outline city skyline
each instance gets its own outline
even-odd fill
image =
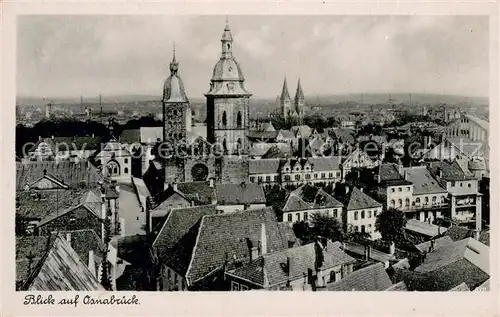
[[[482,96],[488,96],[488,21],[487,17],[447,16],[418,16],[341,17],[337,16],[228,16],[229,24],[233,32],[235,43],[234,55],[242,68],[249,91],[257,98],[274,98],[280,93],[283,80],[286,75],[290,91],[295,91],[299,76],[306,96],[359,93],[419,93]],[[214,62],[219,58],[220,40],[226,17],[221,16],[23,16],[18,23],[18,57],[17,94],[23,96],[72,97],[82,95],[160,95],[164,79],[169,75],[168,67],[174,42],[180,71],[188,96],[197,99],[207,92]]]

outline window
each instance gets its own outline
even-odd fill
[[[325,178],[325,173],[321,173],[321,178]]]
[[[178,284],[178,275],[174,273],[173,276],[174,274],[174,284]]]
[[[338,171],[336,174],[337,177],[340,177],[341,175],[340,171],[339,173]]]
[[[167,278],[170,282],[171,278],[171,273],[170,269],[167,269]]]
[[[288,214],[287,217],[288,222],[292,222],[292,214]]]
[[[227,124],[227,116],[226,111],[223,111],[222,118],[222,125],[225,127]]]
[[[426,197],[424,199],[424,203],[426,206],[429,202],[429,199],[430,198]]]
[[[329,178],[333,178],[333,173],[329,173]]]
[[[128,158],[125,158],[124,161],[125,164],[128,163]]]
[[[438,197],[434,196],[432,198],[432,204],[436,204],[437,200],[437,198]]]
[[[365,217],[365,212],[363,209],[361,212],[361,219],[364,219]]]
[[[394,194],[395,190],[394,188],[393,188],[391,188],[391,192],[393,192]]]
[[[455,187],[455,182],[451,182],[451,187]]]
[[[399,192],[402,192],[402,188],[400,186],[398,189]]]
[[[407,208],[410,204],[410,200],[411,199],[407,198],[405,200],[405,205]]]
[[[359,232],[359,227],[358,226],[354,226],[354,232]]]
[[[317,179],[318,177],[317,173],[314,173],[314,179]]]
[[[310,174],[306,174],[305,177],[305,179],[309,180],[310,178]]]
[[[241,291],[245,291],[250,289],[246,286],[244,285],[243,285],[241,285]]]
[[[420,204],[420,198],[416,198],[415,202],[417,203],[415,204]]]
[[[308,219],[308,212],[304,212],[304,221],[307,221]]]
[[[331,271],[330,274],[329,284],[330,283],[331,283],[336,281],[336,273],[335,271]]]
[[[338,211],[336,210],[334,210],[333,214],[334,218],[338,218]]]
[[[407,191],[409,192],[411,188],[409,187],[407,187]]]
[[[296,221],[300,221],[300,213],[296,213]]]
[[[239,129],[242,125],[242,120],[241,111],[239,111],[237,115],[237,120],[236,124]]]
[[[398,203],[399,207],[402,207],[403,204],[402,199],[398,199]]]
[[[290,181],[290,175],[285,175],[285,181]]]
[[[258,182],[262,182],[263,178],[262,176],[258,176]]]
[[[126,166],[124,169],[124,173],[127,174],[128,174],[128,169]]]
[[[355,211],[354,214],[354,220],[358,220],[358,211]]]
[[[372,231],[372,224],[368,224],[368,233],[371,233]]]
[[[285,172],[289,172],[289,168],[287,167],[283,170],[285,170]]]
[[[370,218],[372,217],[372,213],[371,210],[369,210],[367,211],[368,215],[367,217]]]
[[[231,290],[234,291],[239,291],[239,284],[233,281],[231,283]]]
[[[390,202],[391,206],[394,207],[395,207],[395,201],[393,198]]]
[[[374,217],[378,216],[377,215],[377,210],[374,210]]]
[[[298,181],[300,180],[300,175],[295,175],[295,180]]]
[[[471,188],[471,183],[468,183],[468,188]]]
[[[250,176],[250,180],[251,182],[255,182],[255,177],[254,176]]]
[[[463,183],[461,182],[459,183],[460,187],[463,187]]]
[[[266,182],[270,182],[271,178],[270,176],[266,176]]]
[[[278,181],[278,177],[276,174],[274,177],[274,181],[277,182]]]

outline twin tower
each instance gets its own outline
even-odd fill
[[[249,101],[251,94],[245,89],[244,84],[245,79],[240,66],[233,56],[233,38],[227,22],[221,40],[221,55],[214,67],[209,90],[206,94],[207,115],[206,120],[207,126],[206,141],[218,147],[222,157],[214,158],[198,158],[192,157],[183,159],[183,162],[174,166],[166,162],[166,179],[175,173],[177,181],[202,181],[213,178],[222,183],[228,183],[248,180],[248,162],[247,157],[249,149],[247,137],[249,125]],[[187,141],[193,137],[191,130],[191,125],[192,110],[181,79],[178,73],[178,64],[176,60],[174,48],[173,60],[170,64],[170,76],[166,79],[164,84],[162,104],[163,108],[163,138],[165,142],[173,144],[179,141]],[[235,158],[234,154],[240,156]]]
[[[305,100],[300,81],[300,78],[298,81],[296,92],[294,100],[291,99],[288,89],[287,81],[285,77],[283,84],[282,92],[279,98],[279,102],[281,114],[284,119],[287,119],[291,117],[299,118],[304,116],[305,112]]]

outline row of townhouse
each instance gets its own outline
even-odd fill
[[[268,159],[251,159],[249,162],[249,179],[250,183],[266,184],[270,185],[274,184],[291,185],[296,186],[307,183],[314,184],[322,183],[325,184],[333,184],[342,180],[353,168],[366,167],[373,167],[377,165],[366,153],[356,148],[348,157],[335,156],[300,158],[288,158],[282,159],[278,158]]]
[[[377,215],[382,212],[382,204],[376,201],[363,192],[363,189],[342,184],[342,188],[339,189],[338,194],[334,197],[320,188],[308,185],[303,185],[291,192],[287,197],[286,202],[283,208],[283,221],[290,224],[302,221],[310,223],[315,214],[319,214],[329,216],[337,219],[346,232],[359,232],[368,233],[372,239],[376,239],[380,238],[380,233],[376,231],[375,224]]]

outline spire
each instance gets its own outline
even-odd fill
[[[223,59],[227,59],[232,57],[232,44],[233,40],[227,20],[227,16],[226,18],[226,26],[225,24],[224,32],[221,39],[222,45],[222,57]]]
[[[297,88],[296,92],[295,99],[298,100],[304,99],[304,95],[301,87],[300,77],[298,80]]]
[[[176,61],[175,48],[175,41],[173,44],[173,56],[172,60],[170,64],[170,67],[171,75],[176,75],[178,71],[178,62]]]
[[[284,79],[282,91],[280,99],[282,100],[289,99],[290,99],[290,96],[288,91],[287,84],[286,76],[285,75]]]

